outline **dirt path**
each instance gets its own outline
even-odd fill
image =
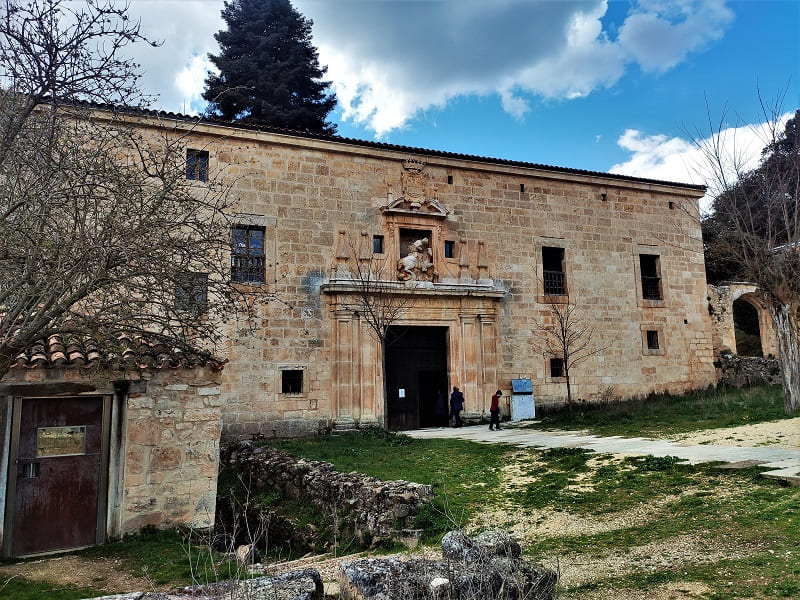
[[[737,427],[705,430],[689,434],[681,434],[668,438],[673,440],[688,444],[709,444],[725,446],[753,447],[766,446],[772,446],[790,449],[800,449],[800,417],[790,419],[747,425]]]

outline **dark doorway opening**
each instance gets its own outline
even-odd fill
[[[445,426],[448,420],[447,341],[447,327],[409,326],[394,326],[389,328],[387,339],[387,352],[388,423],[390,429],[411,429],[425,427]]]
[[[750,356],[759,357],[763,356],[760,331],[758,311],[751,303],[744,299],[739,298],[733,302],[733,312],[735,332],[736,350],[737,355],[742,356]]]

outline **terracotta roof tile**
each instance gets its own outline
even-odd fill
[[[214,369],[221,370],[226,361],[199,350],[186,351],[164,344],[161,340],[123,337],[118,340],[118,350],[114,352],[103,352],[90,342],[65,345],[60,335],[51,335],[46,342],[42,339],[17,356],[16,366],[28,369],[58,367],[82,367],[98,365],[107,366],[116,365],[128,368],[149,369],[167,369],[192,368],[208,366]]]

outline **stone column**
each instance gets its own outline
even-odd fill
[[[480,396],[482,387],[479,383],[479,379],[481,355],[481,347],[479,339],[480,331],[478,322],[474,315],[462,315],[460,319],[461,325],[461,353],[462,377],[458,385],[465,396],[466,402],[465,412],[473,412],[478,411],[481,404]]]
[[[353,331],[353,320],[352,315],[349,311],[337,310],[335,314],[334,325],[334,378],[335,402],[334,425],[336,429],[353,429],[355,424],[352,413],[353,383],[354,379],[353,364],[354,348]]]

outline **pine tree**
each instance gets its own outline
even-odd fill
[[[325,120],[337,102],[335,94],[329,91],[330,83],[321,79],[328,68],[319,66],[318,52],[311,42],[312,21],[303,17],[288,0],[232,0],[225,2],[222,16],[227,25],[227,30],[221,30],[214,36],[220,46],[220,55],[208,55],[220,74],[209,73],[203,97],[210,103],[209,107],[213,113],[226,119],[250,125],[279,127],[302,131],[332,134],[336,132],[336,125]]]

